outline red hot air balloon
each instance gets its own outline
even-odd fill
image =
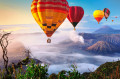
[[[117,16],[114,17],[117,18]]]
[[[84,11],[82,7],[78,6],[71,6],[69,9],[69,13],[67,17],[70,22],[71,22],[74,27],[74,31],[77,24],[78,24],[83,17],[84,15]]]
[[[104,11],[104,15],[106,19],[107,22],[107,18],[108,18],[110,14],[110,10],[108,8],[104,8],[103,13]]]

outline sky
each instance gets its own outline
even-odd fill
[[[79,31],[80,29],[82,33],[83,32],[90,32],[95,30],[101,27],[102,26],[106,25],[116,29],[120,29],[120,22],[119,24],[120,18],[120,9],[119,11],[120,5],[119,6],[120,0],[67,0],[69,4],[69,6],[79,6],[83,7],[85,13],[83,18],[80,23],[79,23],[77,27]],[[35,31],[38,31],[41,29],[38,30],[38,26],[39,27],[35,21],[31,13],[31,6],[32,0],[0,0],[0,29],[2,29],[6,31],[19,31],[21,32],[23,30],[27,30],[27,28],[30,32],[33,31],[29,29],[35,28]],[[94,11],[100,9],[98,10],[103,10],[105,8],[109,8],[111,12],[110,17],[109,17],[107,22],[106,23],[105,18],[103,19],[99,25],[98,25],[93,16],[93,13]],[[72,29],[72,26],[68,20],[66,19],[62,25],[59,27],[62,29]],[[115,16],[119,16],[118,17],[116,20]],[[114,22],[111,21],[114,20]],[[68,27],[69,25],[70,27],[70,28]]]

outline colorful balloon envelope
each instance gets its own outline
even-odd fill
[[[49,39],[53,34],[64,21],[66,18],[68,14],[69,8],[68,2],[65,0],[33,0],[32,4],[31,5],[31,12],[34,18],[44,32],[47,36]],[[48,38],[48,42],[51,42],[50,38],[49,40]]]
[[[84,15],[84,11],[82,7],[78,6],[71,6],[69,9],[69,13],[67,17],[70,22],[71,22],[74,27],[74,31],[75,29],[75,28],[79,22],[80,22]]]
[[[99,25],[99,22],[103,19],[104,15],[104,12],[101,10],[95,10],[93,14],[94,17],[98,23]]]
[[[108,8],[104,8],[103,13],[104,11],[104,15],[106,19],[106,22],[110,14],[110,10]]]
[[[118,18],[116,15],[115,18]]]

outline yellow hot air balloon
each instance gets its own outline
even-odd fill
[[[104,15],[104,12],[101,10],[95,10],[93,14],[94,17],[98,23],[99,25],[99,22],[103,19]]]
[[[66,18],[68,14],[69,8],[68,2],[65,0],[33,0],[31,7],[31,11],[34,18],[44,32],[47,36],[49,39],[46,41],[49,43],[51,42],[50,38],[57,29],[64,21]]]

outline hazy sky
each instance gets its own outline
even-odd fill
[[[83,29],[87,28],[88,29],[92,27],[90,26],[93,26],[92,28],[95,28],[95,26],[92,25],[94,25],[99,26],[104,25],[113,25],[117,26],[113,28],[119,28],[118,25],[120,25],[119,21],[120,21],[119,17],[120,15],[120,9],[119,11],[120,5],[119,6],[120,0],[67,0],[70,6],[79,6],[83,7],[85,14],[80,24],[79,22],[79,25],[82,26],[78,28],[83,28]],[[36,24],[36,23],[33,17],[32,16],[30,6],[31,8],[31,4],[32,0],[0,0],[0,24],[3,28],[4,26],[2,25],[8,25],[25,24]],[[100,25],[98,25],[96,21],[94,20],[93,16],[93,12],[98,9],[103,10],[105,8],[109,8],[111,12],[110,17],[109,16],[107,23],[104,18],[103,20],[102,20]],[[67,20],[62,24],[65,25],[71,25],[70,23],[68,24],[68,20]],[[19,29],[23,29],[19,27],[15,28],[18,30]],[[118,16],[118,18],[116,19],[114,17],[114,16]],[[115,20],[114,23],[113,24],[112,20]],[[9,30],[8,28],[7,30]]]

